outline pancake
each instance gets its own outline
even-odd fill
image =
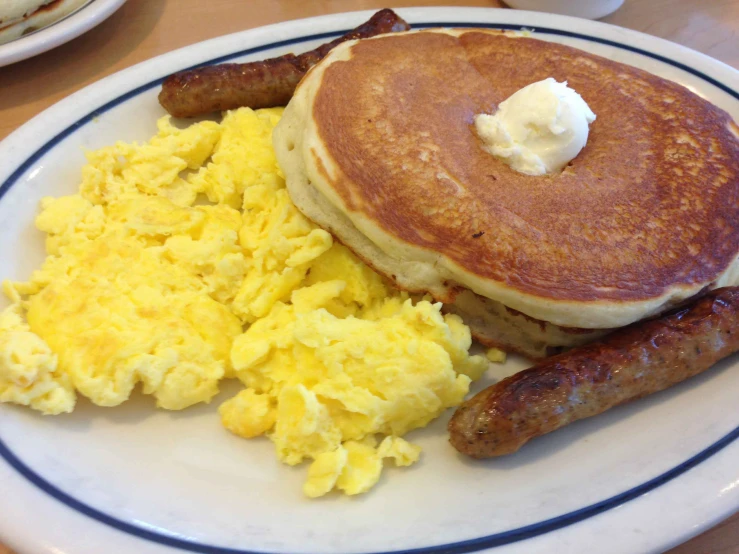
[[[0,3],[0,44],[9,42],[47,26],[65,17],[89,2],[91,0],[6,0]]]
[[[293,201],[300,210],[404,290],[430,293],[438,300],[450,303],[464,290],[467,308],[451,308],[465,315],[473,307],[489,314],[503,307],[530,318],[529,332],[550,324],[576,340],[649,317],[709,288],[739,284],[739,141],[737,127],[728,114],[679,85],[643,71],[566,46],[516,35],[484,30],[431,30],[386,36],[341,45],[303,79],[274,134],[274,145]],[[565,81],[583,97],[597,115],[585,148],[562,173],[551,176],[524,176],[484,151],[473,127],[473,115],[494,112],[498,104],[522,87],[549,77]],[[507,325],[507,317],[497,317],[498,325]]]
[[[41,7],[52,2],[54,0],[5,0],[0,3],[0,29],[20,21]]]

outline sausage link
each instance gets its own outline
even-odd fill
[[[222,64],[183,71],[172,75],[165,79],[159,97],[160,104],[174,117],[189,117],[246,106],[255,109],[287,105],[301,79],[309,69],[327,55],[330,50],[339,44],[348,40],[367,38],[381,34],[408,30],[410,26],[390,9],[383,9],[373,15],[371,19],[350,32],[313,50],[300,55],[289,54],[263,61],[241,64]]]
[[[461,405],[449,422],[450,442],[460,452],[475,458],[487,458],[515,452],[531,439],[553,431],[577,420],[597,415],[615,406],[662,390],[704,371],[721,359],[739,350],[739,287],[728,287],[712,291],[689,306],[655,319],[634,324],[593,343],[550,358],[533,367],[511,376],[484,390]]]

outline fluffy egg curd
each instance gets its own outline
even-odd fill
[[[310,461],[304,493],[314,498],[336,489],[350,495],[365,492],[378,482],[386,459],[405,467],[419,459],[420,448],[401,438],[411,430],[425,426],[447,408],[458,405],[489,362],[482,356],[469,356],[470,331],[457,316],[441,314],[441,305],[411,298],[393,288],[328,234],[305,218],[292,204],[271,146],[271,133],[283,109],[241,109],[226,113],[220,123],[204,121],[179,129],[166,116],[158,122],[158,134],[146,143],[120,143],[88,153],[78,194],[42,200],[36,226],[46,234],[47,259],[27,282],[3,283],[11,304],[0,316],[0,401],[25,405],[50,415],[73,411],[78,393],[100,406],[116,406],[127,400],[137,385],[163,409],[178,410],[213,399],[222,378],[238,378],[246,388],[219,408],[224,427],[245,438],[265,435],[274,443],[279,460],[291,465]]]

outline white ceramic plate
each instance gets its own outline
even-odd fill
[[[127,0],[91,0],[80,8],[59,21],[10,42],[0,45],[0,67],[14,63],[37,55],[52,49],[77,37],[98,25],[118,9]]]
[[[85,554],[202,552],[206,553],[349,553],[394,552],[462,553],[489,550],[510,553],[588,552],[609,553],[657,552],[681,542],[731,514],[739,505],[739,412],[739,359],[732,358],[694,379],[665,392],[574,425],[536,441],[513,456],[479,463],[458,455],[446,442],[445,419],[409,436],[425,448],[422,463],[405,470],[389,469],[373,492],[358,498],[332,496],[310,502],[300,494],[305,469],[279,465],[267,440],[242,440],[221,428],[215,407],[235,391],[227,390],[211,404],[176,413],[156,411],[150,398],[137,397],[117,409],[97,408],[82,400],[74,414],[48,419],[21,407],[0,405],[0,521],[0,537],[21,552]],[[369,18],[370,11],[283,23],[216,39],[162,56],[105,79],[50,108],[0,143],[0,276],[23,279],[43,260],[43,237],[32,225],[40,197],[75,192],[84,160],[80,147],[97,148],[117,140],[144,140],[155,132],[155,119],[163,113],[156,100],[160,80],[173,71],[209,61],[255,60],[313,47]],[[739,118],[739,72],[694,51],[649,36],[595,22],[526,12],[460,8],[398,10],[416,26],[462,25],[536,29],[540,39],[562,42],[652,71],[686,85]],[[523,367],[514,360],[476,388]]]

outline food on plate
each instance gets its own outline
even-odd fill
[[[158,134],[146,143],[121,143],[89,153],[78,195],[44,199],[35,225],[47,234],[47,259],[28,281],[3,284],[12,305],[0,314],[0,399],[54,414],[72,411],[78,392],[102,407],[124,403],[138,384],[162,408],[176,410],[212,400],[224,378],[238,378],[245,388],[218,408],[223,427],[242,438],[269,437],[280,461],[292,465],[310,461],[303,493],[315,498],[336,490],[351,495],[367,492],[379,481],[386,459],[405,467],[418,461],[421,449],[403,437],[463,401],[472,381],[511,351],[538,358],[576,347],[487,389],[462,405],[449,424],[452,445],[474,458],[514,452],[531,438],[684,380],[738,349],[733,338],[739,295],[739,280],[739,133],[729,115],[680,86],[637,69],[568,47],[501,31],[440,29],[405,34],[407,23],[386,9],[352,32],[307,54],[248,64],[216,66],[179,73],[165,80],[159,102],[175,116],[190,116],[247,104],[255,108],[290,103],[286,108],[226,111],[221,123],[201,121],[180,130],[167,116],[158,122]],[[488,347],[485,356],[469,355],[473,334]],[[647,319],[704,294],[693,304],[653,321]]]
[[[441,305],[400,292],[301,214],[291,202],[270,141],[283,109],[242,109],[226,113],[221,123],[203,121],[179,130],[166,116],[158,122],[158,134],[146,143],[120,143],[88,153],[78,195],[44,199],[35,225],[46,234],[47,259],[27,282],[4,283],[12,305],[0,314],[0,401],[27,405],[48,415],[73,411],[78,392],[99,406],[116,406],[127,400],[139,382],[160,408],[176,410],[213,399],[223,378],[238,377],[246,388],[219,408],[224,426],[243,437],[269,436],[280,460],[292,465],[311,460],[304,492],[314,498],[335,489],[351,494],[364,493],[377,483],[386,459],[405,467],[419,459],[420,448],[400,437],[429,423],[446,408],[459,405],[489,362],[482,356],[470,356],[471,333],[458,316],[441,314]]]
[[[490,362],[502,364],[506,362],[507,358],[506,352],[495,347],[487,349],[486,353],[486,357]]]
[[[53,353],[55,371],[39,372],[32,366],[3,364],[0,391],[4,390],[3,399],[23,402],[51,414],[72,411],[76,390],[100,406],[114,406],[126,401],[139,381],[145,394],[152,394],[161,408],[178,409],[209,400],[218,392],[218,382],[231,371],[229,359],[231,342],[242,330],[241,320],[226,305],[235,298],[248,264],[236,236],[243,225],[241,213],[228,205],[193,206],[198,194],[232,186],[227,180],[208,180],[222,169],[216,160],[204,168],[204,162],[228,146],[228,133],[236,129],[254,142],[262,130],[268,141],[271,125],[253,114],[254,121],[234,116],[226,117],[222,125],[204,121],[181,131],[164,119],[159,122],[159,134],[146,144],[118,144],[87,153],[88,165],[84,166],[78,195],[43,199],[35,225],[46,234],[47,259],[26,283],[6,283],[16,314],[21,307],[33,336],[24,335]],[[58,403],[32,393],[38,389],[37,377],[57,383],[60,389],[74,391]],[[241,182],[248,184],[249,171],[257,176],[261,165],[255,148],[243,168],[228,163],[228,170]],[[0,333],[0,344],[13,343]],[[186,178],[179,177],[182,171],[192,171]],[[9,354],[5,348],[0,348],[3,358]],[[49,388],[48,396],[61,394]]]
[[[49,25],[67,16],[91,0],[3,0],[0,4],[0,44],[6,43]]]
[[[74,388],[68,375],[58,370],[57,357],[40,337],[32,332],[24,317],[17,296],[13,305],[0,313],[0,402],[9,402],[29,406],[45,413],[59,413],[72,411],[75,403]]]
[[[482,343],[537,358],[602,337],[612,330],[663,312],[706,289],[739,284],[739,141],[732,117],[684,87],[641,70],[566,46],[500,31],[436,29],[347,42],[336,47],[303,78],[274,133],[277,158],[285,173],[288,190],[297,208],[403,290],[430,294],[462,317]],[[473,124],[476,116],[495,113],[497,105],[525,87],[552,77],[580,94],[597,118],[591,123],[585,147],[562,171],[549,175],[526,175],[487,152]]]
[[[276,446],[277,456],[290,465],[313,459],[304,490],[309,497],[324,495],[335,487],[351,495],[367,491],[379,480],[383,458],[394,458],[397,465],[409,465],[417,460],[420,449],[399,438],[415,428],[426,426],[446,408],[459,405],[468,391],[471,379],[478,378],[488,366],[484,358],[467,354],[472,341],[468,330],[457,316],[443,316],[438,306],[424,300],[414,303],[405,296],[387,288],[383,281],[342,246],[337,244],[314,262],[305,285],[292,293],[290,303],[277,302],[268,315],[257,321],[234,341],[231,358],[238,377],[248,388],[219,407],[225,427],[246,438],[266,433]],[[378,445],[375,437],[378,433],[385,439]]]
[[[616,332],[599,342],[575,348],[507,378],[475,395],[460,407],[449,422],[450,442],[458,451],[476,458],[492,457],[515,452],[531,439],[553,431],[574,421],[599,414],[617,405],[660,391],[706,370],[718,361],[739,350],[739,287],[716,289],[690,305],[653,320],[637,323]]]
[[[263,61],[241,64],[222,64],[186,70],[172,75],[164,81],[159,97],[160,104],[174,117],[189,117],[241,107],[260,108],[285,106],[292,96],[296,86],[308,70],[325,56],[335,46],[349,40],[366,38],[382,34],[408,30],[410,26],[390,9],[384,9],[374,14],[372,18],[352,31],[311,51],[298,55],[288,54]]]

